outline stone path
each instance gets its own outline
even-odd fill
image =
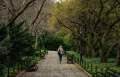
[[[35,72],[28,72],[24,73],[21,77],[90,77],[88,75],[81,70],[77,68],[74,64],[67,64],[66,62],[66,58],[64,57],[62,64],[59,64],[57,52],[53,51],[49,51],[47,57],[46,55],[46,59],[43,60],[38,63],[38,70]]]

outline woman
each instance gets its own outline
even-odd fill
[[[64,53],[64,50],[61,44],[58,49],[58,54],[60,63],[60,65],[62,61],[62,57]]]

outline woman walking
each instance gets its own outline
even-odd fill
[[[58,54],[60,63],[60,65],[62,61],[62,57],[64,53],[64,50],[61,44],[58,49]]]

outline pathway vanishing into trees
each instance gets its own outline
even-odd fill
[[[53,51],[49,51],[48,54],[45,59],[39,62],[38,65],[38,70],[35,72],[27,72],[23,74],[21,74],[23,75],[19,77],[90,77],[84,72],[82,71],[84,70],[77,68],[77,66],[73,64],[68,64],[67,65],[66,60],[65,56],[64,59],[62,63],[63,64],[59,64],[57,52]]]

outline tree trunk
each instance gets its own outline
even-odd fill
[[[103,63],[107,63],[107,58],[103,57],[101,57],[101,62]]]
[[[117,56],[116,63],[119,67],[120,65],[120,50],[117,51]]]
[[[107,63],[108,62],[108,58],[106,54],[104,52],[100,52],[103,54],[101,54],[101,58],[100,59],[101,63]]]
[[[108,59],[108,57],[105,52],[101,49],[99,50],[100,58],[100,62],[103,63],[107,63]]]
[[[94,57],[92,58],[96,57],[96,53],[94,49],[92,49],[91,56],[92,57]]]
[[[37,49],[38,41],[38,35],[36,35],[35,47],[35,49]]]

